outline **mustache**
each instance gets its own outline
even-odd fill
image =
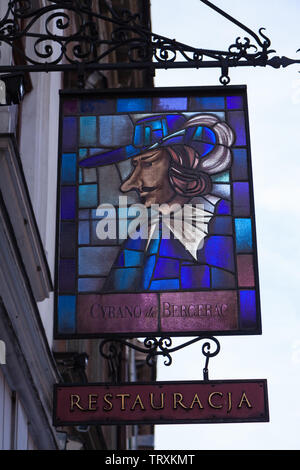
[[[154,190],[155,188],[156,190],[156,186],[151,187],[145,186],[143,186],[138,190],[140,193],[145,192],[150,192]]]

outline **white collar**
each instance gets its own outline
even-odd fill
[[[146,249],[148,249],[150,242],[153,238],[157,238],[159,222],[161,218],[162,224],[162,231],[164,230],[163,223],[167,228],[167,233],[172,232],[188,252],[192,255],[195,260],[197,260],[197,251],[204,245],[204,240],[208,233],[208,225],[214,214],[204,209],[203,204],[198,204],[194,205],[188,204],[189,209],[179,212],[176,218],[176,211],[173,218],[162,216],[158,213],[151,217],[151,221],[148,240]],[[184,212],[184,222],[181,224],[182,212]]]

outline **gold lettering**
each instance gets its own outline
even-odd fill
[[[189,408],[192,409],[195,404],[197,403],[200,409],[203,409],[203,406],[199,398],[197,392],[194,396],[193,400]]]
[[[80,396],[76,394],[71,394],[70,399],[70,411],[74,411],[74,409],[75,405],[79,409],[83,411],[85,411],[85,409],[79,404],[80,400]]]
[[[223,393],[221,392],[212,392],[209,396],[208,398],[208,402],[211,407],[215,409],[219,409],[222,408],[223,405],[217,405],[212,403],[212,398],[214,395],[218,395],[222,397],[223,397]]]
[[[94,408],[92,406],[97,404],[97,401],[98,395],[89,394],[88,397],[88,410],[91,411],[96,411],[98,407]]]
[[[105,394],[103,398],[104,400],[108,405],[108,408],[107,406],[103,406],[103,409],[104,411],[108,411],[112,410],[113,406],[113,405],[109,400],[109,398],[113,398],[113,395],[108,393],[109,394]]]
[[[245,403],[248,408],[252,408],[252,406],[247,397],[245,392],[243,392],[243,393],[237,408],[241,408],[243,403],[245,402]]]
[[[117,394],[116,396],[117,398],[121,398],[121,410],[124,411],[125,409],[125,398],[131,397],[130,396],[130,394]]]
[[[139,394],[136,397],[136,398],[133,405],[132,404],[131,410],[134,410],[137,404],[141,407],[142,410],[145,410],[145,408]]]
[[[161,393],[160,396],[160,406],[158,406],[154,405],[153,394],[154,393],[150,393],[150,406],[154,409],[163,409],[164,407],[164,397],[165,393]]]
[[[187,409],[188,407],[182,403],[183,397],[184,396],[180,393],[176,393],[176,391],[173,395],[173,408],[176,409],[177,409],[177,404],[181,406],[182,408]]]
[[[232,393],[230,392],[228,392],[228,406],[227,413],[229,413],[231,411],[232,407]]]

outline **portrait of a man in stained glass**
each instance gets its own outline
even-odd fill
[[[260,327],[256,248],[249,140],[247,130],[247,102],[245,88],[218,87],[214,91],[204,89],[182,90],[157,89],[147,93],[131,91],[123,94],[118,91],[62,94],[58,170],[58,213],[56,283],[56,332],[59,337],[117,334],[133,335],[171,333],[175,335],[214,332],[224,334],[257,333]]]
[[[217,214],[221,198],[212,197],[212,175],[223,173],[229,170],[232,162],[231,147],[234,141],[234,134],[231,128],[215,116],[207,114],[196,115],[188,119],[178,113],[171,115],[157,115],[139,119],[135,124],[133,135],[134,139],[133,144],[139,143],[139,153],[131,155],[132,171],[119,187],[121,193],[135,192],[140,202],[147,208],[157,208],[157,215],[149,221],[147,216],[141,223],[146,224],[146,236],[132,237],[129,232],[127,240],[123,244],[104,284],[103,291],[137,291],[202,288],[211,288],[210,269],[227,279],[226,284],[230,286],[230,272],[234,272],[233,255],[233,247],[225,237],[215,236],[212,228],[210,231],[210,220]],[[110,152],[97,154],[81,161],[79,167],[86,168],[107,165],[109,161],[113,164],[124,159],[124,149],[121,148]],[[206,195],[211,202],[209,210],[205,209],[205,204],[199,204],[199,199]],[[204,243],[206,236],[210,236],[208,245],[204,248]],[[218,256],[225,248],[228,257]],[[189,211],[180,211],[188,204]],[[181,220],[176,220],[178,210]],[[164,225],[168,225],[169,231],[164,230]],[[127,270],[135,264],[135,270]],[[173,218],[167,217],[171,210]]]

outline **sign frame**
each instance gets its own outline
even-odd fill
[[[132,338],[137,337],[156,337],[160,335],[179,337],[216,335],[221,336],[234,335],[258,335],[262,333],[260,304],[259,281],[256,232],[251,157],[247,95],[247,88],[244,84],[239,86],[191,87],[162,88],[130,90],[132,89],[95,91],[85,90],[76,91],[72,90],[61,91],[60,114],[59,153],[57,197],[56,257],[55,264],[55,283],[54,296],[55,300],[54,315],[54,339],[61,339],[99,338],[118,337]],[[71,314],[75,316],[74,327],[61,329],[62,322],[58,305],[60,295],[58,278],[59,272],[60,228],[60,185],[62,166],[60,157],[63,151],[63,111],[64,103],[81,100],[88,102],[96,98],[104,100],[115,99],[126,99],[132,97],[141,98],[147,96],[153,98],[166,97],[177,98],[185,94],[192,97],[201,96],[210,97],[242,97],[243,102],[245,143],[243,147],[247,148],[247,181],[249,185],[249,204],[251,217],[251,233],[253,248],[251,254],[253,258],[254,300],[256,307],[256,316],[250,327],[241,327],[239,300],[236,300],[237,318],[235,328],[221,327],[199,329],[198,327],[184,330],[176,326],[172,328],[162,328],[161,323],[161,303],[159,299],[163,293],[155,292],[152,296],[158,298],[156,302],[158,319],[156,329],[147,331],[139,330],[130,331],[125,329],[120,331],[115,330],[105,331],[99,327],[95,330],[83,331],[78,329],[78,300],[76,300],[75,310]],[[197,289],[186,292],[179,291],[178,295],[197,292]],[[244,288],[235,288],[236,293],[248,290]],[[78,219],[75,224],[78,229]],[[75,259],[78,264],[77,253]],[[203,292],[210,292],[206,288]]]
[[[198,381],[176,381],[138,382],[130,382],[126,383],[122,382],[117,384],[107,383],[69,384],[55,384],[53,392],[53,422],[54,426],[83,425],[123,425],[146,424],[185,424],[232,423],[269,422],[269,409],[267,379],[242,379],[240,380],[220,380]],[[235,418],[227,417],[229,413],[223,413],[223,417],[218,416],[218,410],[220,396],[216,400],[218,404],[215,408],[214,414],[210,417],[204,418],[192,418],[190,417],[182,418],[171,417],[173,418],[153,417],[144,418],[140,414],[138,418],[126,421],[126,418],[122,419],[113,419],[109,416],[104,419],[62,420],[58,418],[58,394],[60,390],[74,390],[79,391],[80,388],[84,390],[101,388],[108,392],[113,390],[120,391],[125,388],[127,393],[131,387],[141,391],[143,387],[148,387],[159,390],[164,390],[164,387],[182,387],[186,386],[199,387],[208,387],[217,394],[220,394],[218,387],[227,386],[236,386],[234,385],[253,386],[259,386],[262,390],[263,410],[258,414],[261,416]],[[96,402],[92,402],[94,407]]]

